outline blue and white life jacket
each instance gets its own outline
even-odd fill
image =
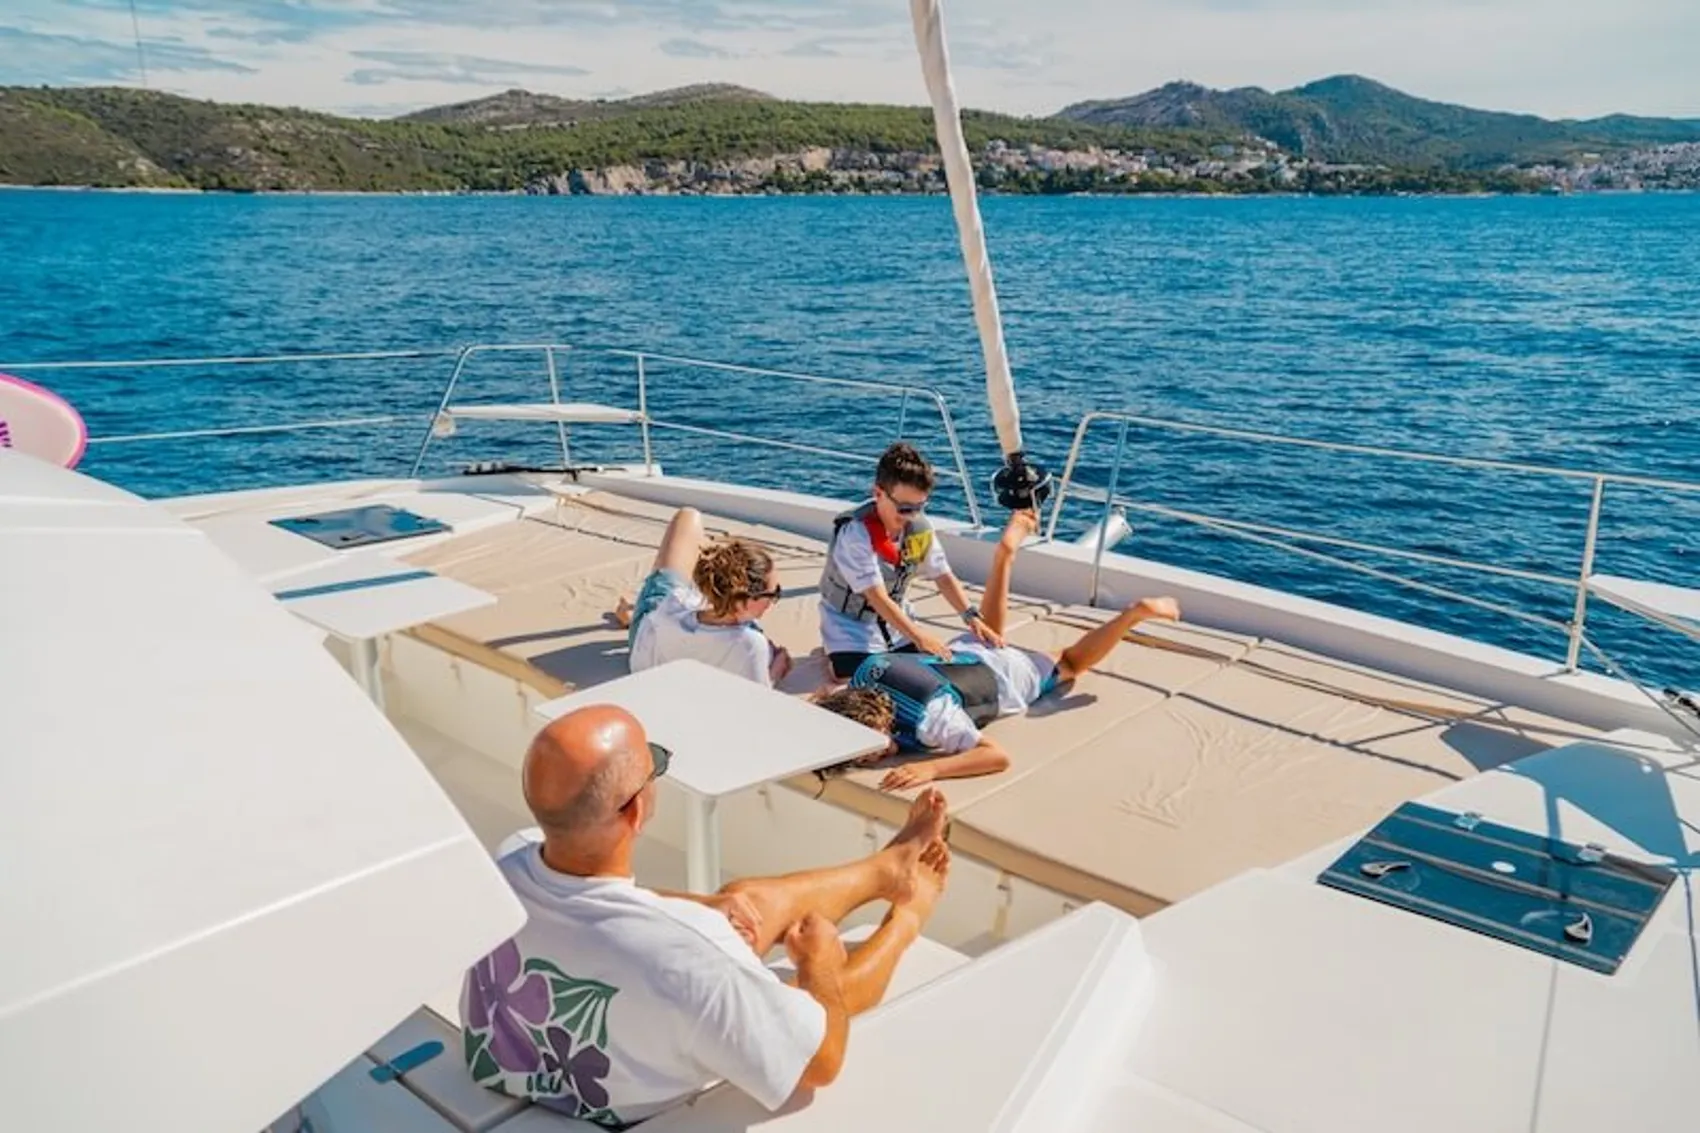
[[[850,681],[851,687],[876,689],[887,694],[893,702],[895,719],[894,734],[902,748],[913,751],[923,746],[916,735],[929,703],[940,695],[948,696],[960,705],[978,729],[999,718],[999,691],[994,670],[982,661],[963,657],[947,662],[930,655],[902,653],[876,653],[860,665]]]

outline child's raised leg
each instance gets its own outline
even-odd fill
[[[1012,512],[999,542],[994,549],[992,562],[982,600],[981,617],[997,635],[1003,635],[1008,618],[1008,597],[1015,558],[1025,540],[1038,529],[1038,517],[1036,511],[1024,510]]]
[[[1058,678],[1064,682],[1076,679],[1102,661],[1138,622],[1152,618],[1178,621],[1180,614],[1179,606],[1172,597],[1145,598],[1125,608],[1115,618],[1091,630],[1062,652],[1058,660]]]

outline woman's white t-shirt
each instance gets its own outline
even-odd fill
[[[751,622],[732,626],[704,624],[698,616],[706,601],[694,586],[675,587],[639,624],[630,653],[630,668],[633,673],[675,660],[693,659],[770,687],[771,681],[772,646],[759,628]]]

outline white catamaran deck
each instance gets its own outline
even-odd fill
[[[1273,866],[1371,825],[1394,807],[1524,756],[1600,734],[1598,730],[1526,709],[1349,665],[1275,641],[1190,624],[1143,626],[1062,699],[989,728],[1012,755],[1013,765],[1000,775],[939,783],[951,803],[953,847],[991,869],[1075,901],[1098,899],[1143,916],[1252,868]],[[383,498],[456,518],[458,533],[393,553],[405,562],[493,595],[494,603],[410,629],[388,652],[389,694],[407,733],[476,829],[492,845],[526,821],[514,774],[525,734],[542,723],[521,711],[503,741],[456,744],[427,725],[470,739],[423,688],[408,692],[417,644],[549,698],[626,674],[626,635],[609,616],[620,596],[636,593],[673,509],[602,490],[519,484],[509,479],[456,494]],[[786,689],[804,696],[823,682],[815,592],[823,560],[822,542],[771,527],[706,516],[709,531],[757,540],[776,556],[786,594],[762,627],[800,661]],[[915,792],[882,792],[878,768],[799,776],[786,785],[863,818],[894,824]],[[1027,648],[1058,649],[1107,613],[1099,609],[1016,596],[1008,636]],[[327,505],[323,494],[308,505],[288,498],[195,521],[238,546],[273,538],[257,519]],[[942,598],[922,586],[916,597],[921,617],[947,635],[961,628]]]
[[[909,1129],[1073,1129],[1319,1133],[1679,1128],[1700,1101],[1692,867],[1700,847],[1693,742],[1630,728],[1634,704],[1510,658],[1498,683],[1532,689],[1524,704],[1482,694],[1483,652],[1429,637],[1388,663],[1424,666],[1454,650],[1461,689],[1349,664],[1271,638],[1187,623],[1135,635],[1056,707],[995,725],[1017,761],[1004,775],[947,783],[956,853],[949,891],[887,1003],[855,1023],[851,1064],[835,1087],[772,1116],[728,1087],[653,1121],[656,1131]],[[145,504],[126,497],[75,512],[33,482],[31,466],[0,460],[11,502],[0,523],[21,574],[0,608],[21,643],[11,687],[24,724],[22,799],[57,829],[72,819],[65,805],[35,805],[41,772],[78,777],[42,720],[61,726],[85,700],[123,693],[189,738],[241,790],[203,799],[175,779],[145,783],[186,817],[153,830],[161,846],[198,850],[213,818],[236,846],[252,786],[307,770],[294,795],[267,798],[300,854],[322,862],[337,887],[367,878],[362,846],[406,793],[380,784],[361,792],[372,816],[331,845],[303,798],[353,789],[379,765],[416,789],[426,770],[486,850],[526,825],[516,767],[546,699],[624,675],[624,636],[606,613],[643,575],[673,504],[691,498],[747,520],[784,502],[731,486],[649,477],[591,485],[505,477],[351,483]],[[1607,974],[1318,884],[1318,875],[1405,801],[1414,799],[1521,831],[1669,867],[1672,883],[1617,971]],[[296,1102],[275,1130],[357,1128],[412,1133],[562,1133],[573,1124],[474,1087],[455,1060],[456,979],[505,927],[485,917],[478,943],[461,941],[452,963],[370,966],[389,998],[315,1001],[298,1019],[337,1041],[310,1045],[259,1101]],[[749,789],[720,810],[726,874],[777,871],[844,857],[883,837],[902,802],[859,771]],[[804,658],[815,649],[813,595],[821,554],[817,525],[794,507],[787,527],[711,517],[711,525],[773,546],[790,592],[765,628]],[[1102,613],[1069,603],[1069,547],[1033,546],[1017,572],[1017,641],[1051,646]],[[277,699],[283,668],[326,687],[287,705],[289,723],[264,750],[206,730],[211,709],[234,728],[252,717],[182,690],[189,665]],[[448,526],[377,549],[329,550],[272,523],[359,504],[391,504]],[[238,949],[254,910],[239,901],[211,922],[195,907],[151,900],[167,957],[203,941]],[[393,760],[399,739],[341,727],[316,749],[314,731],[368,701],[326,680],[325,636],[419,758]],[[408,902],[395,944],[461,926],[469,901],[425,879],[388,899]],[[684,858],[674,795],[640,845],[639,877],[676,887]],[[115,590],[69,640],[37,596],[86,575]],[[142,885],[200,894],[227,882],[232,858],[200,855]],[[110,658],[81,685],[41,678],[40,658],[91,652],[100,637]],[[219,620],[213,578],[249,588],[253,626]],[[966,578],[984,577],[978,535],[947,526],[953,560]],[[269,969],[316,988],[321,960],[289,953]],[[1187,609],[1208,612],[1208,580],[1169,574]],[[205,568],[181,579],[152,560],[167,543]],[[1310,646],[1342,624],[1321,608],[1311,629],[1281,613]],[[65,869],[109,871],[92,842]],[[1572,701],[1586,726],[1533,711]],[[128,749],[107,745],[87,756],[131,768]],[[191,1004],[208,1019],[232,1009],[208,993]],[[935,595],[921,604],[942,631],[955,628]],[[485,898],[502,891],[475,845]],[[1117,557],[1117,587],[1149,568]],[[329,918],[326,948],[360,919]],[[154,1021],[139,1011],[122,1022],[132,1037]],[[155,665],[162,639],[174,642],[173,668]],[[66,989],[50,987],[25,1004],[59,1003]],[[40,1091],[35,1113],[69,1112]],[[114,795],[102,805],[129,815],[134,800]],[[78,1098],[79,1112],[113,1108],[101,1098]],[[399,1081],[391,1062],[425,1058]],[[807,662],[790,692],[813,686]]]

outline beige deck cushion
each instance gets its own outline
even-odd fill
[[[1183,623],[1144,622],[1094,671],[1023,716],[998,720],[987,729],[1010,753],[1013,765],[1002,774],[940,783],[954,816],[953,843],[963,852],[1050,888],[1145,914],[1251,866],[1273,864],[1369,825],[1400,802],[1485,768],[1594,733],[1585,728],[1272,643]],[[550,514],[447,540],[408,559],[496,595],[497,604],[411,631],[423,640],[554,695],[616,678],[627,671],[626,633],[608,617],[620,597],[635,595],[674,510],[592,493],[566,497]],[[780,687],[807,696],[828,682],[819,642],[817,595],[824,545],[788,533],[704,517],[711,536],[730,533],[761,541],[775,557],[786,596],[762,621],[764,632],[793,652],[797,669]],[[1006,637],[1025,648],[1056,654],[1113,612],[1014,598]],[[915,791],[882,792],[883,768],[790,780],[796,789],[890,824],[900,822]],[[961,631],[960,622],[932,585],[920,582],[913,595],[919,614],[946,639]]]
[[[609,616],[622,597],[633,598],[652,567],[655,553],[674,509],[591,494],[564,498],[550,516],[516,522],[447,541],[409,556],[408,561],[496,595],[497,604],[444,619],[412,632],[415,637],[553,695],[614,679],[628,672],[627,634]],[[774,530],[705,517],[704,526],[710,538],[733,534],[760,542],[774,557],[787,595],[762,623],[769,635],[803,659],[818,646],[814,595],[822,559],[819,543]],[[819,669],[802,666],[796,681]]]
[[[1167,624],[1120,645],[1098,669],[1081,677],[1072,687],[1044,699],[1023,715],[1002,718],[984,729],[1010,754],[1011,766],[997,775],[938,781],[954,814],[1009,787],[1159,703],[1174,692],[1204,680],[1249,648],[1249,639]],[[899,820],[920,788],[888,793],[878,787],[888,765],[829,778],[820,797],[887,823]],[[1016,625],[1005,634],[1007,642],[1051,655],[1073,643],[1107,611],[1072,609],[1068,612]]]
[[[1478,702],[1357,669],[1333,672],[1327,662],[1292,651],[1280,658],[1261,645],[1242,659],[958,814],[952,841],[964,851],[1062,891],[1109,900],[1139,914],[1169,904],[1253,866],[1271,866],[1370,825],[1401,803],[1478,772],[1473,758],[1517,758],[1532,751],[1527,730],[1499,726]],[[1388,706],[1394,702],[1446,709],[1423,714]],[[1297,671],[1291,675],[1272,672],[1268,663]]]

